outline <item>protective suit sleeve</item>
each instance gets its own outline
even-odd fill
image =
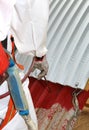
[[[34,55],[40,57],[46,54],[47,50],[46,46],[47,30],[48,21],[49,13],[49,0],[17,0],[15,5],[14,7],[12,19],[11,26],[11,32],[13,35],[15,39],[16,46],[19,52],[19,53],[23,53],[29,55]]]

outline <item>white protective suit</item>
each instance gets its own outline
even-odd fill
[[[0,41],[4,40],[6,37],[7,35],[8,37],[12,34],[14,37],[17,49],[18,49],[19,53],[23,53],[27,55],[35,55],[39,57],[40,57],[46,54],[47,51],[45,43],[46,43],[47,27],[49,13],[49,1],[47,0],[0,0]],[[13,119],[2,129],[5,130],[27,130],[27,127],[24,121],[21,116],[17,113]],[[23,85],[23,88],[25,88],[25,91],[27,99],[29,102],[29,106],[30,114],[35,124],[37,125],[37,120],[36,115],[34,109],[33,103],[31,97],[29,93],[28,86],[29,83],[28,78]],[[0,100],[0,118],[4,119],[8,107],[8,103],[10,98],[8,95],[8,97],[1,99]],[[5,81],[0,87],[0,95],[8,91],[7,82]],[[10,52],[10,44],[8,44],[8,49]],[[22,74],[21,75],[22,77]]]

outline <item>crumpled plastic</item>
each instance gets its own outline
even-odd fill
[[[46,56],[44,56],[41,58],[35,57],[33,58],[34,62],[33,69],[32,67],[32,72],[36,69],[40,70],[41,71],[38,75],[38,79],[41,79],[47,75],[49,66],[48,63]]]

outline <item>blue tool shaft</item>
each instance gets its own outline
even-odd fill
[[[17,67],[14,65],[12,66],[10,66],[7,71],[9,75],[8,82],[9,87],[11,95],[13,99],[15,106],[17,110],[28,110],[28,104],[26,99],[25,94],[23,90],[21,81]]]

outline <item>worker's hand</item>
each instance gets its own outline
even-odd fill
[[[38,79],[40,79],[46,75],[47,75],[49,66],[47,61],[46,56],[44,56],[41,58],[35,56],[33,59],[34,60],[34,64],[32,69],[32,73],[35,69],[39,69],[41,71],[38,75]]]

